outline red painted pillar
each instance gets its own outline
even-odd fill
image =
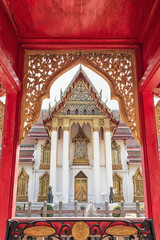
[[[140,112],[141,124],[142,146],[142,167],[144,183],[144,193],[145,209],[146,217],[154,220],[155,231],[156,233],[156,238],[159,240],[160,238],[160,215],[159,217],[160,211],[160,169],[159,165],[158,146],[157,134],[156,127],[155,112],[154,107],[153,96],[151,92],[142,92],[144,93],[140,93]]]
[[[18,159],[17,152],[18,154],[17,148],[19,128],[19,122],[20,98],[18,94],[14,92],[15,93],[7,93],[6,96],[5,112],[4,121],[4,128],[2,142],[2,152],[0,166],[0,184],[1,182],[0,191],[0,238],[1,240],[5,239],[6,225],[6,220],[14,216],[15,212],[16,189],[17,170],[18,166]]]

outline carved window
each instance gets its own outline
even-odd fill
[[[100,129],[100,137],[103,141],[104,139],[104,130],[102,126]]]
[[[23,168],[22,168],[18,175],[17,193],[17,201],[24,202],[28,201],[28,181],[29,177]]]
[[[138,168],[134,176],[133,177],[134,193],[134,201],[135,201],[139,200],[137,201],[142,202],[144,201],[143,190],[143,180],[141,170]]]
[[[49,140],[47,140],[41,147],[41,158],[40,169],[49,169],[50,167],[50,161],[51,149],[51,145]]]
[[[117,144],[116,141],[113,140],[112,143],[111,147],[112,149],[112,166],[113,170],[122,169],[120,154],[121,148],[120,150],[120,145]]]
[[[78,115],[79,112],[77,108],[75,111],[75,115]]]
[[[95,115],[95,109],[92,109],[92,115]]]
[[[67,115],[70,115],[70,109],[67,110]]]
[[[47,197],[48,195],[49,179],[49,175],[47,172],[43,174],[39,179],[39,191],[38,202],[41,202],[46,200],[49,198]]]
[[[62,129],[63,128],[59,127],[58,132],[58,140],[60,140],[62,136],[63,132],[62,134]]]
[[[122,200],[124,201],[123,193],[123,189],[122,185],[123,183],[123,179],[119,174],[115,173],[114,172],[113,179],[113,188],[114,198],[114,202],[120,202]]]
[[[87,111],[88,110],[84,109],[83,114],[86,115],[87,115]]]

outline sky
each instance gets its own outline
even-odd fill
[[[51,103],[51,106],[52,108],[55,104],[55,97],[57,102],[58,101],[60,100],[60,89],[62,88],[63,93],[74,77],[77,71],[79,70],[80,66],[81,65],[78,65],[76,66],[59,77],[53,84],[50,90],[50,99],[44,99],[42,105],[42,109],[48,109],[49,103]],[[100,76],[88,68],[82,65],[82,71],[83,69],[94,86],[97,91],[100,92],[102,88],[102,101],[106,101],[108,98],[107,105],[110,109],[119,109],[118,102],[115,100],[110,100],[110,88],[107,82]]]

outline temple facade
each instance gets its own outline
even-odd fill
[[[143,203],[143,189],[141,167],[140,147],[137,142],[133,137],[128,127],[124,124],[119,116],[118,111],[111,111],[102,100],[102,96],[97,91],[83,70],[79,69],[75,76],[63,94],[61,91],[61,97],[60,101],[56,103],[54,107],[42,112],[37,123],[33,125],[29,135],[22,143],[20,149],[20,157],[17,192],[17,202],[25,202],[30,201],[34,203],[47,200],[48,188],[51,185],[55,203],[61,201],[64,203],[74,202],[76,200],[79,202],[87,202],[92,201],[96,203],[102,203],[109,198],[111,188],[113,188],[114,202],[119,202],[122,200],[127,203],[131,203],[137,200]]]

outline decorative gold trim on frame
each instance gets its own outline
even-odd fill
[[[138,86],[136,76],[136,71],[135,50],[115,50],[70,50],[66,51],[46,50],[25,50],[24,68],[23,91],[21,109],[21,119],[19,139],[19,143],[28,135],[32,125],[36,122],[39,116],[42,100],[49,97],[49,90],[54,81],[61,75],[78,64],[80,63],[94,71],[105,79],[108,83],[111,89],[111,98],[118,101],[122,119],[129,127],[134,137],[141,143],[138,100]]]
[[[81,221],[77,222],[73,225],[72,231],[72,234],[75,240],[86,240],[89,236],[90,232],[89,227],[85,222]]]
[[[160,134],[160,100],[159,100],[156,105],[155,108],[156,123],[157,129],[157,136],[159,136]]]

